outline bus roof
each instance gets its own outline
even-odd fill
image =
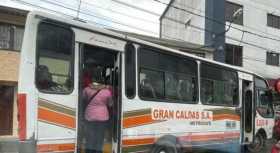
[[[157,48],[166,51],[190,57],[200,61],[211,63],[225,67],[236,70],[252,74],[257,76],[263,78],[263,77],[253,72],[240,67],[235,66],[207,59],[188,53],[156,44],[139,39],[132,36],[127,35],[123,33],[118,33],[108,29],[100,28],[91,24],[74,19],[69,16],[65,16],[61,17],[50,13],[47,13],[39,11],[32,11],[28,13],[27,22],[30,17],[40,17],[43,19],[47,19],[66,24],[68,24],[71,26],[89,31],[95,32],[114,37],[120,39],[129,41],[143,45],[144,45]]]

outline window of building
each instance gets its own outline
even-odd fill
[[[232,71],[213,66],[209,64],[202,63],[201,66],[201,100],[203,104],[215,105],[236,106],[238,105],[238,80],[237,73]]]
[[[226,51],[225,58],[225,62],[228,64],[239,66],[242,66],[242,46],[238,46],[229,44],[226,44]]]
[[[267,14],[267,26],[275,28],[280,29],[280,16],[278,16],[271,14]]]
[[[37,53],[38,57],[37,61],[36,78],[36,82],[37,88],[41,91],[51,93],[70,93],[73,88],[73,73],[74,69],[73,65],[74,61],[73,58],[74,38],[73,33],[71,29],[66,27],[62,27],[55,25],[47,23],[41,23],[38,28],[37,45]]]
[[[125,63],[126,69],[125,73],[126,87],[126,94],[128,98],[134,98],[136,90],[136,55],[135,46],[134,48],[133,44],[127,44],[126,46]]]
[[[235,3],[229,2],[227,1],[225,5],[225,19],[226,21],[234,23],[239,25],[243,25],[243,10],[242,11],[242,12],[237,14],[237,15],[234,16],[234,14],[236,14],[238,10],[243,9],[243,8],[243,6]]]
[[[268,65],[280,66],[279,65],[279,53],[267,52],[266,63]]]
[[[142,48],[139,53],[139,60],[140,64],[139,69],[139,94],[141,98],[173,102],[186,103],[193,103],[197,101],[197,65],[195,60],[188,59],[174,55],[166,54],[148,49]]]
[[[24,28],[25,27],[15,25],[0,23],[0,49],[4,49],[13,50],[19,51],[21,48],[23,38]]]

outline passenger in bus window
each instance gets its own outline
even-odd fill
[[[85,109],[84,117],[87,123],[86,124],[86,153],[102,153],[103,151],[104,137],[107,126],[109,119],[109,113],[108,106],[112,104],[112,94],[111,87],[107,84],[106,79],[102,79],[105,81],[101,82],[94,82],[89,78],[87,79],[90,79],[86,82],[85,87],[83,91],[83,98],[87,100],[89,102],[88,103]]]
[[[141,94],[143,97],[150,98],[156,98],[155,90],[154,89],[149,78],[146,78],[142,80],[140,86],[141,84],[140,88],[141,90]]]
[[[200,80],[202,81],[201,90],[201,98],[203,103],[206,104],[213,104],[214,100],[214,81],[209,80],[205,79]]]
[[[43,65],[39,65],[37,69],[37,82],[38,88],[43,90],[46,89],[44,90],[49,90],[53,85],[52,76],[49,71],[49,68],[47,66]]]
[[[235,87],[233,90],[233,98],[232,96],[233,102],[233,106],[237,106],[239,104],[238,99],[238,88]]]
[[[185,79],[179,80],[179,82],[177,88],[177,93],[179,100],[184,101],[194,101],[194,92],[192,91],[194,91],[193,87],[194,89],[193,84],[191,78],[187,78]]]

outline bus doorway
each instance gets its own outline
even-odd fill
[[[253,82],[250,80],[242,80],[242,111],[242,133],[243,131],[242,142],[245,144],[251,144],[254,140],[254,133],[255,129],[254,126],[255,120],[255,116],[253,96],[254,95],[253,93],[254,89]]]
[[[80,73],[80,91],[78,111],[78,138],[77,142],[78,146],[78,152],[83,153],[106,153],[117,152],[119,140],[117,136],[119,122],[118,124],[120,111],[120,91],[119,85],[120,75],[119,71],[120,55],[118,52],[102,48],[86,45],[81,45],[80,50],[81,50]]]

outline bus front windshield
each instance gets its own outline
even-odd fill
[[[269,94],[269,90],[267,85],[265,81],[259,78],[256,78],[255,81],[255,85],[256,91],[255,96],[256,94],[256,107],[261,116],[266,117],[273,117],[273,108],[271,94]]]

